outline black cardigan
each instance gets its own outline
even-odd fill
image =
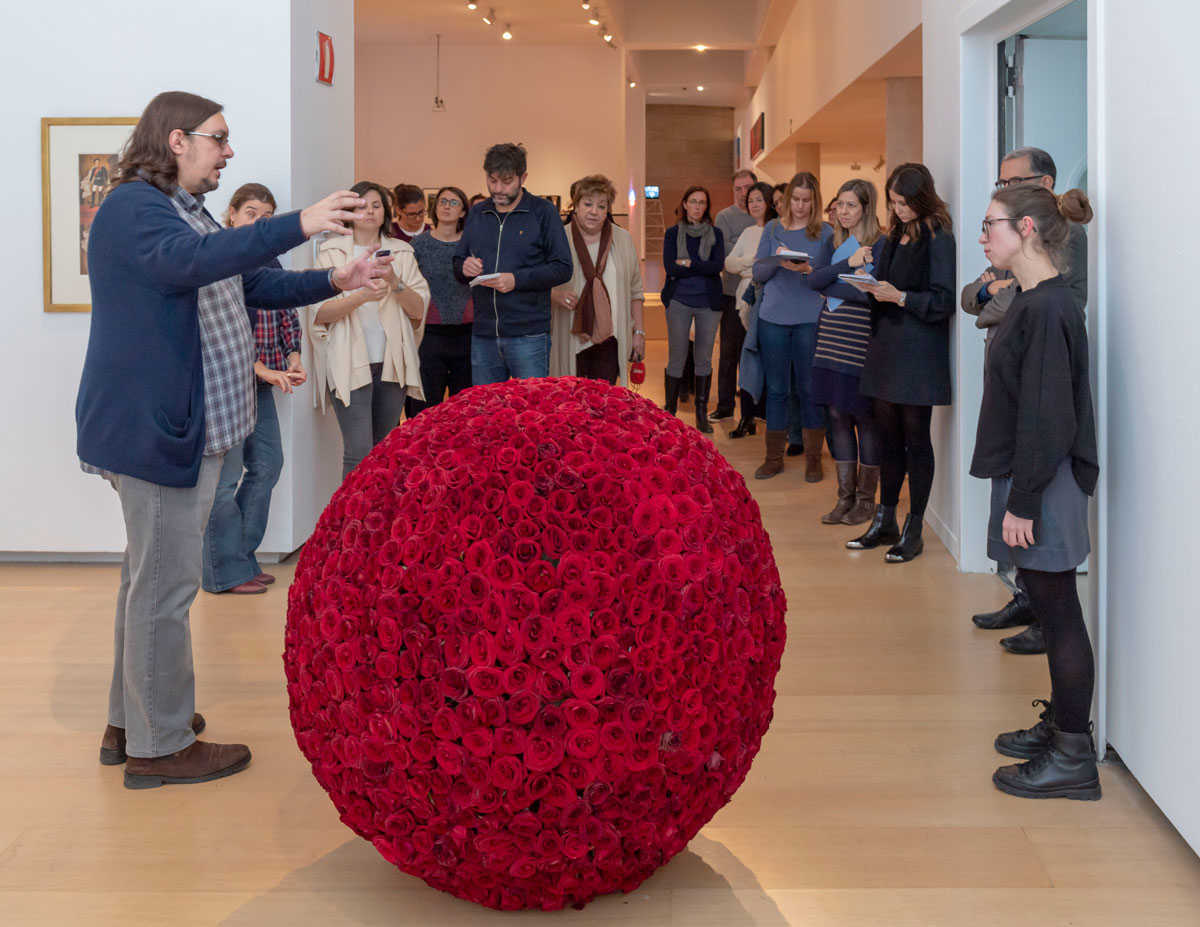
[[[1099,472],[1096,431],[1088,371],[1088,346],[1084,317],[1061,274],[1017,295],[998,327],[986,358],[984,391],[970,473],[979,479],[1011,475],[1014,480],[1006,509],[1014,515],[1031,520],[1040,516],[1042,495],[1064,458],[1069,457],[1076,482],[1089,496],[1094,492]]]
[[[898,236],[887,238],[874,272],[877,279],[889,282],[906,294],[905,307],[868,297],[872,313],[872,331],[860,383],[860,393],[894,403],[916,405],[948,405],[951,401],[950,351],[949,341],[950,321],[956,310],[956,249],[953,235],[947,230],[931,231],[923,228],[921,238],[900,245]]]
[[[725,244],[721,230],[714,227],[715,241],[708,261],[701,260],[698,253],[699,239],[685,237],[688,254],[692,261],[691,266],[685,267],[676,264],[677,252],[676,238],[678,225],[667,228],[664,238],[663,257],[666,280],[661,296],[663,307],[669,307],[680,278],[695,276],[704,277],[711,309],[720,311],[722,307],[722,288],[721,273],[724,267],[725,255]]]

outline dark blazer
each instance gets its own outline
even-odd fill
[[[147,182],[136,181],[120,185],[107,196],[97,213],[89,237],[88,264],[92,298],[91,326],[76,406],[77,454],[84,463],[165,486],[188,487],[196,485],[205,443],[204,383],[198,310],[199,288],[241,274],[246,304],[265,309],[287,308],[321,301],[335,294],[326,271],[289,272],[262,265],[305,241],[297,211],[237,228],[200,235],[177,213],[170,197]]]
[[[699,238],[686,238],[686,245],[692,264],[686,268],[677,265],[676,226],[672,226],[665,232],[663,250],[663,262],[667,277],[660,297],[664,307],[669,306],[680,279],[688,277],[704,277],[711,310],[722,310],[722,279],[725,257],[725,246],[722,232],[714,226],[715,241],[708,261],[701,261],[698,254]]]
[[[901,246],[898,237],[888,236],[873,273],[877,279],[888,282],[907,294],[905,307],[868,297],[872,318],[872,331],[860,383],[861,394],[898,404],[923,405],[948,405],[951,401],[949,342],[950,321],[956,310],[956,251],[954,237],[948,230],[924,231],[920,238]]]
[[[474,290],[474,334],[483,337],[514,337],[549,333],[551,322],[550,290],[569,281],[573,273],[572,259],[563,224],[555,206],[543,197],[531,195],[522,187],[522,198],[511,212],[499,213],[490,197],[470,210],[452,263],[455,275],[462,283],[470,283],[462,271],[463,262],[470,256],[480,257],[484,266],[483,273],[513,273],[516,287],[508,294],[491,289]]]

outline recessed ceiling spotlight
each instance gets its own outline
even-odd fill
[[[503,33],[502,34],[502,38],[505,40],[511,40],[513,36],[510,25],[506,25]]]
[[[473,11],[478,9],[478,3],[474,0],[468,0],[466,5],[468,10]]]
[[[702,53],[708,50],[708,46],[702,44],[698,44],[693,46],[696,51]]]
[[[586,0],[582,0],[581,5],[583,10],[588,11],[591,7],[591,3]]]
[[[637,84],[636,80],[631,80],[629,83],[629,88],[631,89],[636,88]]]
[[[703,92],[706,88],[702,85],[698,85],[696,88],[697,92]]]
[[[489,26],[494,24],[495,18],[495,11],[492,7],[487,14],[482,17],[484,22]]]

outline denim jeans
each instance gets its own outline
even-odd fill
[[[503,382],[511,378],[543,378],[549,376],[549,333],[531,335],[493,338],[472,334],[471,348],[472,384],[479,385]]]
[[[826,427],[824,410],[812,402],[811,393],[812,363],[815,351],[817,325],[813,323],[793,325],[779,325],[760,318],[758,324],[759,349],[762,357],[767,396],[766,406],[768,430],[785,430],[798,424],[794,419],[798,417],[800,427],[813,429]]]
[[[272,491],[279,478],[283,464],[282,444],[278,418],[271,385],[259,382],[257,396],[257,419],[254,431],[243,443],[226,452],[204,538],[202,584],[205,591],[216,593],[233,588],[260,574],[262,570],[254,555],[266,531]]]

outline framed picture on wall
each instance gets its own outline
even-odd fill
[[[106,118],[45,118],[41,120],[42,168],[44,312],[87,312],[91,310],[87,265],[87,240],[92,223],[113,179],[119,153],[137,122],[136,116]]]
[[[761,113],[753,124],[750,133],[750,155],[751,159],[756,158],[765,149],[765,132],[764,119],[765,113]]]
[[[436,215],[436,200],[437,194],[440,188],[421,188],[426,200],[428,217],[431,219]]]

